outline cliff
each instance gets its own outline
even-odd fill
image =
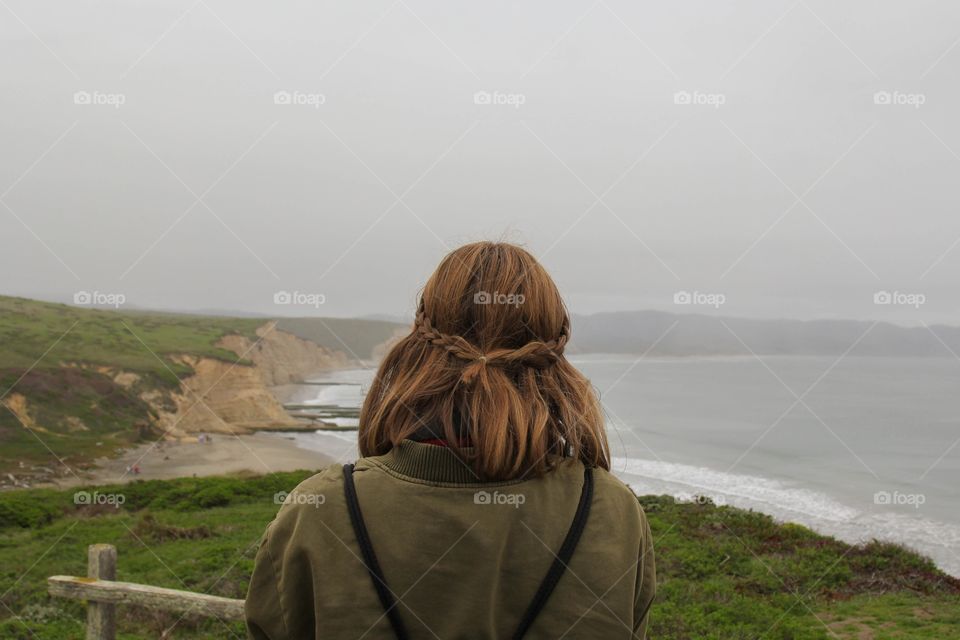
[[[164,397],[155,393],[142,396],[157,412],[156,425],[168,438],[178,438],[203,432],[226,433],[244,433],[256,429],[293,429],[311,426],[290,417],[269,387],[297,382],[324,370],[346,366],[350,360],[342,353],[332,352],[311,342],[276,329],[276,323],[270,322],[256,329],[257,341],[241,335],[227,335],[216,345],[236,353],[241,362],[248,361],[253,364],[232,363],[217,359],[184,355],[176,356],[175,361],[190,368],[195,373],[181,381],[180,389]]]

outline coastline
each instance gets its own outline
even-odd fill
[[[299,470],[319,470],[335,461],[331,456],[297,446],[293,439],[274,434],[254,433],[247,435],[214,435],[208,443],[192,441],[162,441],[136,446],[115,457],[97,459],[95,468],[79,472],[77,476],[63,477],[54,482],[34,485],[61,488],[86,485],[123,483],[137,480],[164,480],[177,478],[243,474],[254,475]],[[127,473],[127,468],[135,464],[139,464],[140,474]]]

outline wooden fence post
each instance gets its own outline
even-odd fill
[[[87,621],[86,640],[115,640],[116,630],[115,609],[116,605],[111,603],[88,601],[87,610]],[[93,579],[115,581],[116,577],[117,555],[115,546],[106,544],[93,544],[88,547],[88,577]]]

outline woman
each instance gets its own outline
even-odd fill
[[[635,494],[609,473],[610,457],[601,409],[592,386],[562,355],[569,336],[569,317],[554,282],[530,253],[511,244],[483,242],[463,246],[447,256],[425,286],[412,332],[396,344],[382,362],[361,411],[358,441],[361,457],[355,465],[334,465],[297,486],[268,528],[258,554],[245,607],[249,631],[256,640],[288,638],[590,638],[645,637],[647,614],[654,596],[655,578],[651,533]]]

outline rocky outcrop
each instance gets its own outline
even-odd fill
[[[345,354],[328,350],[314,343],[277,329],[274,321],[259,327],[256,341],[241,335],[224,336],[216,346],[236,353],[236,360],[184,354],[169,357],[171,361],[189,368],[193,373],[181,379],[178,389],[159,385],[149,376],[113,367],[76,362],[60,363],[64,370],[94,372],[102,377],[103,384],[146,404],[147,414],[143,416],[142,426],[151,437],[188,438],[203,433],[238,434],[260,429],[282,429],[313,428],[311,422],[292,418],[272,391],[275,387],[301,381],[322,371],[349,365],[349,359]],[[50,425],[40,424],[23,393],[12,392],[1,401],[25,428],[44,433]],[[76,416],[67,415],[55,425],[57,432],[87,431],[88,427]],[[105,394],[111,390],[96,387]]]
[[[275,321],[264,325],[257,330],[258,340],[254,342],[245,336],[231,335],[223,338],[217,345],[237,353],[240,358],[252,361],[265,385],[276,386],[301,381],[321,371],[347,366],[349,359],[343,352],[333,352],[314,343],[277,329]]]
[[[216,345],[237,354],[238,362],[233,363],[211,358],[182,355],[173,359],[191,368],[194,374],[182,380],[180,391],[171,393],[152,390],[140,395],[157,413],[156,426],[169,437],[180,438],[199,433],[244,433],[257,429],[282,429],[309,428],[310,424],[291,417],[271,391],[271,387],[297,382],[322,371],[347,365],[349,361],[344,354],[327,350],[313,343],[276,329],[272,321],[259,328],[256,342],[239,335],[226,336]]]
[[[182,381],[180,390],[164,397],[156,395],[142,397],[158,411],[157,427],[170,437],[177,437],[204,432],[217,433],[244,433],[254,429],[295,428],[301,423],[291,418],[265,385],[256,367],[208,358],[198,358],[191,356],[179,356],[176,361],[190,367],[195,373]]]
[[[47,431],[44,428],[36,423],[30,414],[27,398],[23,395],[13,391],[0,401],[5,406],[10,410],[17,419],[25,428],[37,431]]]

